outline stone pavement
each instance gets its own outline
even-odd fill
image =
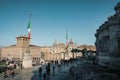
[[[91,62],[83,60],[78,60],[73,63],[72,64],[70,63],[64,65],[64,64],[60,67],[59,68],[56,64],[55,71],[53,74],[53,65],[55,64],[51,64],[51,71],[49,77],[48,75],[46,80],[120,80],[120,73],[118,73],[115,71],[102,67],[95,65],[94,66]],[[26,69],[18,70],[19,74],[16,74],[14,78],[15,79],[13,79],[10,77],[3,79],[5,78],[1,79],[0,77],[0,80],[45,80],[43,78],[43,73],[47,72],[46,71],[45,66],[47,65],[43,65],[42,68],[43,68],[42,75],[39,75],[38,68],[41,66],[36,66],[32,68]],[[72,70],[72,74],[69,73],[70,69],[74,64],[75,66]]]
[[[69,68],[70,68],[72,64],[68,63],[69,64],[64,64],[66,65],[62,64],[59,68],[56,64],[55,66],[55,70],[53,73],[53,65],[55,64],[51,64],[51,68],[50,75],[47,76],[47,80],[60,80],[65,79],[63,78],[69,74]],[[43,75],[46,71],[45,67],[47,65],[44,65],[43,67],[42,65],[43,72],[42,70],[42,75],[39,75],[39,74],[38,70],[39,66],[34,69],[37,69],[33,71],[33,75],[31,79],[32,80],[44,80],[43,77]]]
[[[66,78],[62,80],[68,80],[66,79],[73,80],[120,80],[120,73],[117,72],[119,71],[114,71],[100,66],[96,65],[94,65],[88,61],[85,62],[81,61],[74,69],[73,74],[74,72],[74,75],[70,75],[66,76]]]
[[[42,65],[42,70],[43,68],[42,75],[39,75],[38,68],[41,66],[35,66],[31,68],[25,69],[16,69],[15,71],[15,75],[13,79],[12,78],[10,74],[7,78],[4,78],[4,74],[1,78],[0,76],[0,80],[44,80],[43,77],[43,73],[47,72],[46,71],[45,66],[46,68],[46,65]],[[51,64],[51,71],[49,76],[47,76],[47,80],[62,80],[60,79],[64,78],[65,75],[68,75],[69,71],[69,69],[71,66],[70,62],[69,64],[61,65],[61,67],[58,67],[56,64],[55,69],[54,73],[53,71],[53,65],[55,64]]]
[[[14,70],[15,72],[14,78],[13,79],[11,75],[7,75],[6,79],[4,76],[4,72],[3,73],[2,72],[3,76],[0,77],[0,80],[31,80],[32,72],[32,68],[24,69],[22,69],[18,68]]]

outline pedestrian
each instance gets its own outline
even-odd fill
[[[14,64],[14,69],[16,69],[16,64]]]
[[[50,75],[50,66],[48,64],[46,67],[47,75]]]
[[[8,69],[8,75],[11,75],[11,71],[12,70]]]
[[[7,74],[5,69],[4,78],[8,77],[7,76],[6,74]]]
[[[39,73],[41,76],[42,71],[42,67],[40,65],[39,69]]]
[[[23,64],[20,64],[21,70],[23,66],[21,65]]]
[[[53,64],[53,77],[55,73],[55,66]]]
[[[16,72],[12,71],[12,78],[14,78],[15,73]]]
[[[53,73],[55,70],[55,66],[53,64]]]
[[[44,80],[46,80],[46,73],[44,73],[43,76]]]

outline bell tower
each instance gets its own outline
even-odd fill
[[[29,47],[30,43],[30,39],[26,36],[20,36],[16,37],[17,41],[16,42],[16,46],[25,47]]]

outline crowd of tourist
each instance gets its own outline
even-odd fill
[[[75,66],[74,65],[76,64],[76,60],[75,59],[71,59],[69,60],[65,60],[57,61],[59,60],[53,61],[52,61],[46,64],[45,68],[41,66],[43,65],[40,65],[39,69],[38,67],[39,76],[44,78],[42,79],[45,80],[50,80],[50,75],[52,74],[54,78],[55,74],[55,70],[56,71],[60,72],[63,71],[63,68],[61,67],[66,66],[70,66],[69,71],[70,75],[73,75],[73,70]],[[44,71],[42,70],[45,69]]]

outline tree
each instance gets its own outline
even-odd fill
[[[74,59],[74,54],[80,52],[80,50],[78,49],[72,49],[71,52],[73,53],[73,57]]]
[[[73,57],[74,59],[74,54],[75,50],[73,48],[71,51],[73,53]]]

